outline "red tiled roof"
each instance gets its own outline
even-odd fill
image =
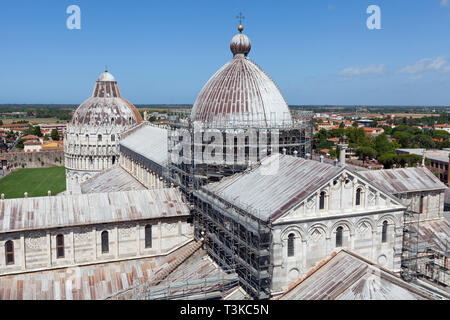
[[[34,135],[29,135],[22,137],[22,140],[39,140],[39,137]]]

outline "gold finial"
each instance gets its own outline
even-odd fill
[[[242,24],[242,20],[246,19],[245,18],[242,14],[240,11],[239,16],[235,17],[239,20],[240,25],[239,23],[238,29],[241,34],[244,29],[243,25]]]

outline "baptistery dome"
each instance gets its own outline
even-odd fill
[[[251,49],[251,41],[246,35],[242,33],[243,27],[239,26],[239,32],[231,39],[230,48],[234,58],[226,64],[211,77],[199,94],[191,112],[191,120],[204,123],[231,126],[236,125],[240,126],[245,125],[263,127],[290,125],[293,121],[287,104],[279,89],[270,77],[258,66],[250,60],[247,56]]]
[[[121,134],[129,129],[142,122],[142,118],[135,107],[121,96],[117,83],[113,75],[106,71],[101,74],[96,82],[92,96],[81,104],[75,112],[71,121],[67,127],[64,146],[65,150],[66,182],[67,190],[76,193],[79,189],[79,184],[117,163],[120,154],[119,145]]]
[[[143,121],[139,113],[133,105],[122,97],[119,90],[118,85],[113,75],[106,71],[99,76],[96,83],[93,94],[90,98],[83,102],[77,109],[71,121],[72,126],[120,126],[129,127]]]

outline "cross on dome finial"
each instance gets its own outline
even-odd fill
[[[106,64],[105,67],[105,72],[108,72],[108,69]]]
[[[246,19],[245,18],[240,11],[239,16],[235,17],[239,20],[240,25],[239,23],[238,29],[241,34],[244,28],[242,24],[242,20]]]

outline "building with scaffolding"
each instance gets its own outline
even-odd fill
[[[194,192],[195,200],[195,227],[205,241],[208,252],[218,263],[228,269],[234,268],[239,276],[240,285],[255,299],[266,299],[287,289],[291,283],[304,276],[315,266],[336,250],[348,249],[393,271],[400,272],[401,263],[404,207],[398,199],[380,189],[357,173],[343,166],[335,166],[315,161],[287,155],[272,155],[264,160],[257,167],[207,185]]]

